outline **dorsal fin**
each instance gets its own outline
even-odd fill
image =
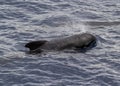
[[[25,47],[29,48],[30,50],[34,50],[38,48],[47,42],[46,40],[42,40],[38,41],[32,41],[26,44]]]

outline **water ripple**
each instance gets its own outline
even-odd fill
[[[119,42],[120,36],[120,21],[119,10],[120,6],[119,4],[120,0],[60,0],[43,0],[45,1],[37,0],[0,0],[0,47],[0,86],[119,86],[120,84],[120,57],[119,59],[120,53],[120,40]],[[26,53],[28,50],[24,46],[27,42],[35,40],[44,40],[42,39],[50,40],[56,38],[61,38],[65,36],[73,35],[74,34],[81,33],[83,32],[87,32],[91,33],[95,35],[97,39],[97,46],[86,52],[77,52],[73,50],[69,51],[51,52],[45,52],[41,54],[33,55]]]

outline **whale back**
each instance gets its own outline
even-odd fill
[[[31,53],[41,53],[43,51],[58,50],[68,49],[81,48],[82,49],[90,46],[91,44],[96,42],[96,38],[91,34],[87,33],[82,33],[84,34],[78,34],[71,36],[63,38],[51,40],[49,41],[43,40],[37,41],[33,41],[26,44],[25,47],[29,48]]]

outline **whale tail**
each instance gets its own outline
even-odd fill
[[[33,41],[26,44],[25,47],[29,48],[30,50],[31,51],[32,51],[38,48],[47,42],[46,40],[41,40],[39,41]]]

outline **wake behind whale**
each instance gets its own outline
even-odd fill
[[[96,37],[91,34],[87,33],[82,33],[84,34],[78,34],[71,36],[63,38],[51,40],[49,41],[46,40],[32,41],[26,44],[25,47],[30,49],[30,53],[40,53],[46,51],[51,51],[55,50],[53,51],[58,51],[66,49],[85,49],[86,47],[90,47],[91,44],[95,44],[96,42]]]

